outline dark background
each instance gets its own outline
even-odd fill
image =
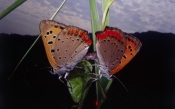
[[[143,33],[135,33],[134,35],[140,39],[142,43],[142,47],[140,51],[132,61],[118,73],[116,75],[130,91],[127,93],[120,83],[115,79],[107,94],[108,97],[104,104],[103,103],[102,109],[174,109],[175,107],[175,42],[175,35],[170,33],[162,33],[150,31]],[[0,109],[70,109],[74,104],[66,87],[63,83],[58,80],[58,76],[49,73],[50,68],[44,49],[41,38],[37,43],[21,64],[17,70],[16,73],[12,79],[8,81],[8,78],[19,61],[34,41],[36,38],[36,36],[30,36],[26,35],[24,36],[16,34],[0,34]],[[84,107],[83,109],[95,109],[95,84],[93,84],[90,89],[85,101]]]

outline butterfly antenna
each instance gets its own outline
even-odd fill
[[[126,91],[127,93],[128,91],[128,90],[124,84],[123,84],[121,80],[120,82],[120,79],[113,75],[113,77],[117,79],[124,88]]]
[[[30,51],[33,47],[40,37],[40,34],[37,38],[27,51],[22,58],[18,63],[17,65],[11,74],[8,79],[9,80],[12,78],[15,73],[15,72],[21,63]]]

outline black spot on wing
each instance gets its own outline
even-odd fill
[[[52,48],[51,52],[55,52],[54,48],[53,50]]]
[[[53,41],[49,41],[48,44],[53,44]]]

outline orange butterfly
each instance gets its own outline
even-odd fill
[[[97,40],[96,45],[97,55],[99,62],[100,74],[105,77],[109,79],[111,76],[111,75],[115,74],[121,70],[126,64],[130,62],[133,57],[137,54],[140,49],[142,44],[141,43],[137,38],[133,36],[122,32],[120,29],[116,28],[109,27],[107,26],[104,31],[97,32],[96,34]]]
[[[88,49],[92,42],[89,38],[88,33],[88,32],[84,30],[74,26],[67,26],[63,24],[56,22],[52,20],[42,20],[40,24],[40,31],[45,49],[49,62],[53,69],[53,74],[57,74],[61,77],[67,72],[71,71],[75,66],[84,56],[87,53]]]

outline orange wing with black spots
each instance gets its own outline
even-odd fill
[[[85,54],[87,53],[88,49],[92,42],[88,35],[88,32],[80,28],[73,26],[67,26],[63,24],[50,20],[42,20],[40,24],[40,31],[44,45],[47,56],[51,66],[52,66],[53,70],[53,72],[51,73],[57,74],[61,76],[65,74],[67,72],[71,71],[79,61],[81,61]]]
[[[131,35],[127,34],[123,35],[126,37],[126,49],[123,56],[122,57],[120,62],[118,66],[113,70],[112,69],[111,75],[116,73],[120,71],[125,65],[129,63],[138,52],[140,49],[142,45],[140,41],[135,37]]]
[[[99,64],[100,74],[108,79],[110,79],[111,75],[112,75],[120,71],[125,65],[131,61],[133,57],[137,54],[140,49],[141,45],[142,45],[140,41],[135,37],[131,35],[125,33],[121,30],[117,28],[107,26],[104,31],[97,32],[96,34],[97,40],[96,45],[97,55],[99,62]]]
[[[54,55],[52,52],[54,48],[54,44],[56,39],[58,35],[66,26],[66,25],[56,22],[52,20],[44,20],[40,22],[40,32],[45,49],[46,53],[46,54],[50,64],[53,68],[54,69],[58,68],[57,67],[57,63],[55,62]]]

